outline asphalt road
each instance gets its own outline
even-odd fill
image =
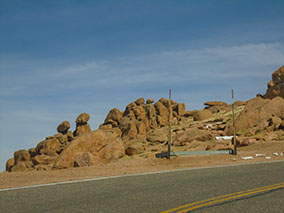
[[[0,212],[132,212],[159,212],[171,209],[194,202],[218,196],[250,189],[284,182],[284,161],[275,163],[246,165],[227,167],[200,169],[154,174],[134,176],[129,176],[117,178],[85,182],[50,186],[46,186],[8,191],[0,191]],[[284,187],[273,191],[269,191],[251,196],[231,200],[227,202],[218,203],[218,205],[205,206],[201,209],[195,210],[195,212],[284,212]]]

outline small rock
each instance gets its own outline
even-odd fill
[[[155,101],[151,98],[147,99],[146,103],[149,104],[155,103],[153,102]]]
[[[268,160],[272,158],[268,156],[264,158],[267,159],[268,159]]]
[[[276,152],[272,154],[275,156],[279,156],[280,155]]]
[[[255,154],[256,157],[264,157],[264,154]]]

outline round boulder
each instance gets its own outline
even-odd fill
[[[86,124],[88,121],[90,117],[91,116],[87,113],[81,113],[77,118],[75,122],[77,123],[75,124]]]
[[[26,161],[30,160],[30,155],[28,151],[24,150],[19,150],[15,152],[14,153],[15,165],[19,163],[21,161]]]
[[[60,133],[64,134],[68,132],[68,130],[71,126],[69,122],[67,121],[63,121],[57,128],[58,133]]]

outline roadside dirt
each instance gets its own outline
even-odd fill
[[[62,170],[40,171],[16,172],[9,173],[5,172],[0,173],[0,189],[41,184],[52,183],[66,181],[85,179],[100,177],[112,176],[130,174],[177,169],[214,166],[219,165],[242,164],[254,162],[266,162],[280,160],[284,160],[284,156],[280,154],[284,152],[284,141],[279,141],[275,142],[258,143],[250,146],[239,148],[238,155],[214,155],[200,156],[178,157],[172,157],[170,160],[166,159],[155,159],[155,153],[151,152],[139,156],[139,155],[132,157],[124,157],[114,162],[88,167],[66,169]],[[254,159],[246,160],[241,158],[247,156],[252,156]],[[265,154],[261,157],[256,157],[256,154]],[[271,159],[267,159],[264,157],[271,157]],[[278,156],[273,155],[277,152]]]

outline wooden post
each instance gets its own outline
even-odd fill
[[[235,120],[234,105],[234,92],[232,88],[232,98],[233,102],[232,105],[232,109],[233,125],[233,129],[234,133],[233,138],[233,143],[234,147],[233,154],[236,155],[237,155],[237,151],[236,136],[236,129]]]
[[[169,106],[168,121],[168,148],[167,159],[170,159],[171,145],[171,88],[169,91]]]

